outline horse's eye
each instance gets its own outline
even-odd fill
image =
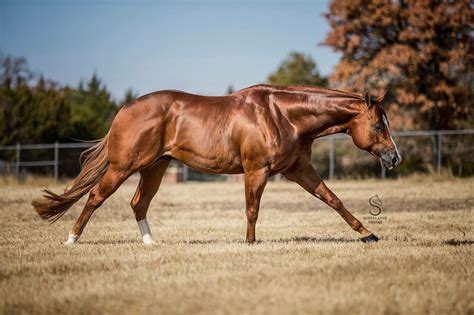
[[[382,132],[383,130],[383,129],[382,125],[378,124],[377,124],[375,125],[374,126],[374,130],[378,133]]]

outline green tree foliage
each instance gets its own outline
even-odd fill
[[[25,85],[23,92],[19,91],[22,95],[29,95],[25,102],[19,102],[16,107],[18,111],[14,116],[22,122],[11,130],[17,132],[12,142],[52,142],[66,138],[69,131],[69,125],[65,123],[69,120],[69,110],[63,91],[60,90],[55,82],[45,80],[42,76],[35,85],[31,88]]]
[[[227,89],[226,91],[226,95],[229,95],[235,92],[235,90],[232,84],[230,84]]]
[[[79,139],[90,140],[103,137],[109,128],[112,119],[117,110],[115,104],[106,88],[95,74],[86,84],[80,84],[78,88],[61,87],[55,82],[45,79],[41,76],[36,79],[28,69],[24,58],[0,57],[1,67],[0,98],[0,144],[29,143],[36,143],[60,141],[67,142],[74,138]]]
[[[275,72],[268,77],[267,82],[276,85],[306,85],[327,86],[329,80],[325,77],[320,75],[315,62],[311,57],[298,52],[291,52],[289,56],[283,61]]]
[[[68,103],[70,107],[70,118],[69,122],[71,129],[71,133],[75,135],[77,138],[86,140],[99,138],[105,135],[110,127],[110,123],[116,111],[115,103],[111,99],[111,95],[102,84],[95,73],[90,80],[85,86],[81,81],[78,88],[70,91],[68,98]]]
[[[131,88],[130,88],[126,90],[124,98],[121,103],[123,105],[127,104],[138,98],[138,94]]]
[[[21,135],[22,113],[24,112],[25,106],[31,99],[31,92],[28,87],[28,84],[31,78],[31,74],[26,67],[26,60],[23,58],[14,58],[7,56],[1,58],[1,66],[0,105],[0,134],[2,138],[2,143],[10,143]]]
[[[343,55],[330,79],[340,88],[360,91],[367,90],[380,95],[389,87],[394,100],[390,107],[392,124],[399,128],[446,129],[472,127],[473,93],[473,56],[474,46],[473,29],[474,11],[471,1],[403,0],[379,0],[375,1],[355,0],[331,0],[327,16],[331,29],[324,43]]]

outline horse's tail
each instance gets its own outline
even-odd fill
[[[81,170],[79,174],[65,190],[63,194],[56,194],[46,188],[43,192],[45,193],[42,198],[38,198],[31,203],[42,219],[48,220],[54,222],[61,218],[68,209],[84,195],[90,191],[102,178],[107,170],[109,165],[108,154],[108,142],[109,134],[108,134],[96,144],[83,152],[80,157],[81,165]]]

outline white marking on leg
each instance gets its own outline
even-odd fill
[[[151,231],[149,227],[148,223],[146,219],[142,219],[144,220],[137,221],[140,232],[142,236],[143,241],[145,245],[151,245],[155,244],[155,243],[152,237]]]
[[[68,246],[71,246],[75,245],[75,244],[79,238],[79,235],[77,235],[69,234],[68,239],[64,244]]]

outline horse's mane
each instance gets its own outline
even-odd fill
[[[350,98],[360,100],[364,100],[363,95],[361,94],[354,93],[335,89],[323,87],[302,85],[300,86],[280,86],[264,84],[258,84],[240,90],[235,93],[240,92],[252,89],[264,89],[276,91],[299,92],[305,92],[313,94],[318,94],[327,97],[333,97]]]
[[[300,86],[280,86],[265,84],[258,84],[237,91],[234,93],[242,92],[253,89],[255,90],[262,89],[275,91],[296,92],[300,92],[309,93],[313,95],[319,95],[328,98],[340,98],[351,99],[360,101],[364,101],[370,108],[374,108],[376,113],[380,119],[387,116],[381,104],[383,101],[373,99],[368,93],[361,94],[344,91],[330,88],[323,87],[302,85]]]

